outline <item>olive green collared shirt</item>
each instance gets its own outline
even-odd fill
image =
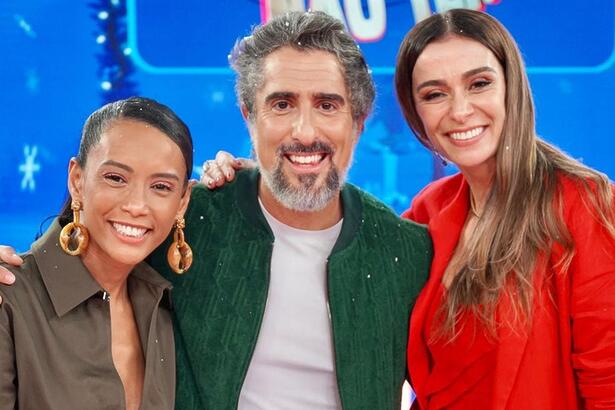
[[[124,387],[112,361],[110,309],[107,294],[93,278],[78,257],[65,254],[58,245],[60,226],[56,220],[43,237],[34,243],[30,252],[23,256],[25,262],[20,268],[8,267],[18,277],[13,287],[0,286],[0,294],[4,300],[0,308],[0,409],[89,409],[125,409]],[[141,409],[173,409],[175,394],[175,353],[171,315],[170,284],[148,265],[138,264],[128,278],[128,289],[133,307],[146,365]]]

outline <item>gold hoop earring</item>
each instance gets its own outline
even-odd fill
[[[189,245],[185,242],[183,229],[185,226],[185,222],[184,218],[178,218],[175,223],[174,239],[169,248],[167,254],[167,260],[172,270],[178,274],[184,274],[190,267],[193,260],[193,254]]]
[[[71,208],[73,211],[73,221],[63,227],[59,237],[59,243],[63,251],[68,254],[74,256],[80,255],[82,253],[87,249],[89,242],[89,233],[87,229],[79,220],[80,216],[81,204],[78,200],[72,200],[71,204]],[[71,249],[70,246],[71,242],[76,242],[77,246],[75,249]]]

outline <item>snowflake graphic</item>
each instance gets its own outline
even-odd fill
[[[28,190],[31,192],[35,191],[36,185],[34,175],[36,172],[40,171],[41,167],[40,163],[36,163],[36,158],[38,147],[35,145],[31,147],[28,145],[24,145],[24,162],[20,164],[18,168],[19,172],[24,174],[23,178],[21,182],[21,191]]]

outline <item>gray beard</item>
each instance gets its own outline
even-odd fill
[[[283,158],[279,157],[272,172],[263,168],[258,158],[259,168],[265,184],[276,200],[286,208],[296,211],[307,212],[314,212],[322,210],[339,194],[341,188],[345,182],[346,176],[346,172],[340,173],[337,167],[333,163],[326,176],[325,183],[319,188],[314,187],[320,174],[305,174],[297,176],[299,183],[298,187],[293,186],[289,181],[283,170]]]

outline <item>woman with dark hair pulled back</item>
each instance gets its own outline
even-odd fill
[[[170,283],[142,261],[169,235],[175,225],[176,239],[169,252],[169,263],[179,274],[188,269],[191,261],[191,250],[183,240],[183,217],[191,192],[192,140],[188,127],[169,108],[151,99],[134,97],[105,105],[90,115],[84,126],[78,155],[70,160],[68,175],[69,198],[59,217],[23,257],[22,267],[8,267],[17,278],[14,285],[0,289],[3,302],[0,309],[0,408],[5,409],[173,409],[175,396],[175,352],[170,307]]]

